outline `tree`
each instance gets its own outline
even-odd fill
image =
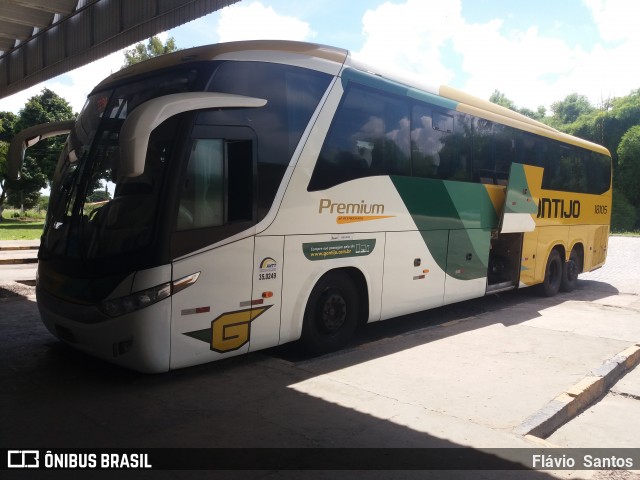
[[[555,102],[550,106],[553,113],[552,118],[557,125],[565,125],[575,122],[580,116],[589,114],[595,110],[595,109],[590,103],[587,97],[576,93],[572,93],[566,97],[561,101]]]
[[[17,119],[16,115],[11,112],[0,112],[0,222],[2,218],[1,213],[3,208],[2,206],[7,196],[6,182],[7,162],[7,156],[9,143],[14,134],[15,124]]]
[[[633,229],[637,219],[637,215],[636,210],[621,191],[614,189],[613,196],[613,200],[611,220],[611,230],[615,232],[626,231],[630,231]]]
[[[526,108],[518,108],[512,100],[507,98],[505,94],[495,89],[489,99],[489,101],[496,104],[517,112],[535,120],[541,120],[545,117],[546,113],[546,108],[543,106],[539,106],[535,112],[533,110]]]
[[[128,67],[157,56],[173,52],[177,50],[175,40],[172,36],[168,38],[164,45],[157,36],[153,36],[147,40],[146,46],[143,42],[136,44],[133,48],[129,49],[124,52],[125,62],[122,68]]]
[[[28,209],[35,207],[38,203],[40,198],[40,190],[47,186],[47,177],[43,172],[35,159],[27,155],[24,160],[21,176],[19,180],[6,179],[7,193],[7,200],[10,205],[19,206]]]
[[[619,186],[626,197],[629,201],[636,209],[640,207],[640,187],[639,183],[640,175],[640,124],[630,128],[623,136],[618,147],[618,168],[617,175]]]
[[[3,205],[6,199],[7,194],[6,185],[7,156],[9,143],[0,140],[0,223],[2,220],[2,215]]]
[[[505,94],[496,89],[492,94],[489,99],[489,101],[496,104],[512,110],[516,111],[516,107],[513,101],[507,98]]]
[[[30,208],[38,203],[39,191],[47,185],[47,181],[51,181],[59,155],[64,143],[64,137],[53,137],[42,141],[26,151],[20,180],[6,179],[6,153],[8,142],[16,133],[28,127],[43,123],[73,119],[74,115],[71,107],[67,101],[45,87],[41,93],[30,98],[17,116],[9,112],[0,112],[1,129],[0,134],[0,142],[4,142],[4,146],[0,150],[0,210],[5,201],[17,205],[22,205],[26,208]]]
[[[14,113],[10,112],[0,112],[0,141],[6,142],[10,142],[12,138],[16,132],[15,128],[16,128],[17,117]]]

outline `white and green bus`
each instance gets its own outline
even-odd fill
[[[413,84],[355,61],[346,50],[306,43],[255,40],[199,47],[156,58],[115,73],[95,87],[77,121],[33,127],[15,137],[10,154],[13,175],[18,173],[25,148],[48,135],[69,133],[55,173],[49,210],[39,253],[37,300],[43,323],[60,340],[92,355],[143,372],[162,372],[300,340],[310,352],[319,353],[343,348],[360,325],[493,293],[538,284],[546,296],[574,288],[579,273],[600,267],[605,261],[611,209],[611,157],[605,148],[561,133],[541,123],[447,87],[434,88]],[[108,201],[92,202],[96,191],[108,192]]]

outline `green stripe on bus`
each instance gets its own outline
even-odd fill
[[[395,81],[382,77],[369,74],[355,69],[347,68],[342,72],[341,77],[343,88],[347,87],[348,83],[352,81],[358,84],[366,86],[397,95],[411,98],[434,105],[443,109],[456,110],[458,102],[434,94],[401,84]]]
[[[391,179],[413,219],[435,261],[441,269],[457,279],[472,279],[485,277],[487,273],[491,229],[497,228],[498,216],[484,184],[478,184],[411,177],[392,176]],[[456,231],[450,233],[448,242],[444,241],[441,231]]]
[[[510,172],[509,183],[505,203],[505,213],[524,213],[533,214],[537,213],[537,206],[531,194],[526,175],[525,166],[517,163],[512,163]]]

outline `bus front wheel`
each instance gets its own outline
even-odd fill
[[[544,296],[551,297],[556,295],[560,289],[563,276],[563,271],[562,260],[559,252],[555,249],[551,251],[546,264],[544,280],[540,286],[540,293]]]
[[[338,350],[346,346],[356,330],[359,316],[359,306],[357,290],[351,278],[345,273],[337,271],[330,271],[320,278],[314,287],[307,302],[303,322],[301,340],[306,351],[313,354],[320,354]]]

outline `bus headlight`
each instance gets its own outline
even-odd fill
[[[143,291],[136,292],[130,295],[102,302],[99,306],[100,310],[111,317],[117,317],[146,307],[154,304],[170,296],[171,294],[171,283],[169,282]]]

